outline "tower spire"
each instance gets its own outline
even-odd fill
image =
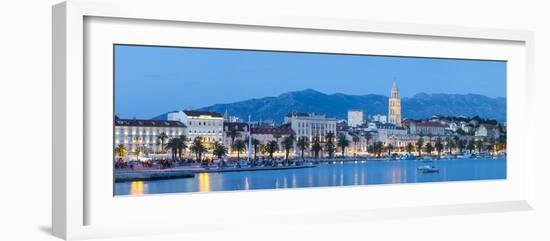
[[[391,90],[389,101],[388,118],[388,122],[394,124],[398,127],[402,127],[401,118],[401,108],[400,103],[399,90],[395,81],[394,80]]]

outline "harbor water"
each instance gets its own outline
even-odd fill
[[[363,161],[329,164],[321,164],[311,168],[280,170],[201,173],[196,174],[194,178],[186,178],[159,180],[123,182],[115,184],[115,195],[136,195],[170,193],[204,192],[267,189],[318,187],[360,185],[436,182],[482,180],[506,179],[506,157],[497,159],[464,159],[436,160],[432,162],[426,162],[414,160],[382,161]],[[437,172],[423,173],[416,168],[426,165],[437,167]]]

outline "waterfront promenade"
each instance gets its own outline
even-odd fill
[[[276,166],[266,166],[244,167],[227,167],[223,168],[215,167],[180,167],[161,169],[152,169],[130,170],[115,170],[115,182],[122,182],[144,180],[157,180],[162,179],[185,178],[190,178],[194,177],[196,173],[232,172],[253,171],[282,170],[308,168],[316,167],[312,163],[307,165]]]
[[[132,169],[128,168],[122,169],[115,169],[114,177],[115,182],[142,181],[163,179],[186,178],[193,178],[198,173],[212,173],[235,172],[266,171],[271,171],[295,169],[312,168],[318,165],[354,163],[379,162],[389,162],[404,161],[405,159],[393,157],[383,157],[379,158],[369,157],[348,157],[342,158],[298,159],[289,160],[289,165],[276,164],[278,165],[265,165],[263,164],[252,166],[247,165],[243,166],[234,165],[221,167],[218,165],[212,165],[204,166],[196,164],[194,165],[185,165],[167,168],[144,168]],[[415,158],[414,162],[437,162],[446,160],[461,159],[457,157],[446,157],[433,159],[429,156],[427,159]],[[477,158],[470,158],[474,160]]]

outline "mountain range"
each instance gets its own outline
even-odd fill
[[[290,112],[308,112],[323,113],[330,117],[341,119],[346,119],[348,109],[363,109],[368,115],[378,114],[387,115],[388,109],[388,96],[372,94],[362,95],[349,95],[340,93],[332,94],[327,94],[311,89],[306,89],[299,91],[287,92],[275,97],[268,97],[252,99],[231,103],[217,104],[197,109],[203,111],[211,111],[223,114],[227,111],[232,116],[236,116],[245,120],[249,114],[252,115],[253,120],[273,120],[278,122],[282,121],[285,115]],[[482,118],[493,119],[501,122],[506,120],[506,98],[502,97],[493,98],[477,94],[433,94],[419,93],[413,96],[401,99],[402,118],[423,119],[434,115],[457,116],[465,116],[469,117],[478,116]],[[156,119],[166,119],[166,114],[153,118]]]

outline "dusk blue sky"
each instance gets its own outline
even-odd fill
[[[371,56],[255,51],[136,46],[115,45],[115,113],[124,118],[150,118],[172,110],[200,108],[214,104],[235,102],[248,99],[279,95],[286,92],[311,88],[327,94],[339,93],[359,95],[368,94],[388,95],[393,82],[397,82],[402,97],[409,97],[418,93],[481,94],[491,97],[506,97],[506,61],[487,61]]]

